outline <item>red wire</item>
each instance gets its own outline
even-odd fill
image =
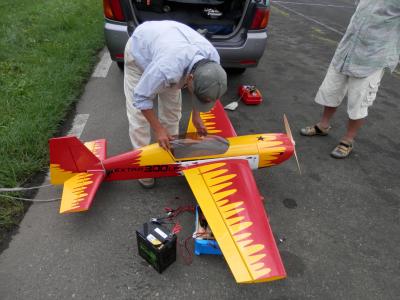
[[[191,235],[181,240],[178,239],[178,249],[180,256],[184,259],[184,263],[188,265],[192,263],[193,259],[193,249],[189,249],[189,246],[188,242],[194,237]],[[194,213],[195,211],[195,206],[191,205],[187,205],[189,206],[182,206],[175,209],[170,208],[168,207],[164,208],[168,215],[167,220],[172,221],[176,218],[181,214],[185,212],[189,212]],[[182,230],[182,226],[177,221],[172,229],[172,234],[177,234]]]
[[[193,253],[192,255],[193,249],[189,249],[188,242],[193,237],[190,235],[183,240],[179,241],[178,246],[180,247],[178,247],[180,254],[183,259],[185,264],[189,265],[192,263],[193,259]]]
[[[178,222],[176,222],[172,230],[173,235],[174,234],[177,234],[181,231],[182,227]]]

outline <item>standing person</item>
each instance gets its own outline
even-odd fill
[[[143,23],[137,27],[127,43],[125,50],[124,83],[130,139],[134,149],[149,145],[151,137],[150,132],[152,128],[156,139],[161,147],[169,151],[171,137],[178,134],[181,115],[181,88],[187,85],[192,101],[192,121],[199,134],[206,134],[207,132],[199,113],[210,111],[216,102],[227,90],[227,76],[220,64],[220,58],[217,51],[208,40],[186,25],[172,21],[151,21]],[[148,188],[153,187],[155,182],[153,178],[139,180],[141,185]],[[153,107],[153,101],[158,96],[158,118]]]
[[[317,103],[324,106],[322,117],[317,124],[301,129],[300,133],[305,136],[322,136],[327,135],[330,128],[330,121],[346,94],[348,99],[347,107],[348,117],[347,131],[335,149],[330,153],[333,158],[345,158],[351,153],[356,135],[368,114],[368,109],[374,102],[385,69],[394,70],[399,62],[400,46],[400,0],[361,0],[340,43],[337,48],[324,80],[321,85],[315,99]]]

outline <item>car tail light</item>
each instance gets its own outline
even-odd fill
[[[257,64],[257,61],[255,60],[241,60],[239,63],[242,65],[253,65]]]
[[[118,21],[125,21],[125,17],[123,13],[121,5],[120,0],[103,0],[103,4],[104,12],[106,18]]]
[[[269,20],[270,13],[270,9],[267,7],[257,7],[255,13],[254,18],[251,25],[250,29],[255,30],[263,29],[267,27]]]

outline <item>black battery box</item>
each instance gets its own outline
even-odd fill
[[[164,6],[166,1],[164,0],[134,0],[134,2],[136,6],[139,10],[145,10],[149,11],[158,12],[160,13],[163,12]]]
[[[161,273],[176,260],[176,247],[177,239],[176,235],[171,233],[169,229],[159,224],[150,222],[144,224],[140,229],[136,230],[138,249],[139,255],[143,258],[160,273]]]

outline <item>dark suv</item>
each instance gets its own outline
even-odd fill
[[[152,20],[174,20],[186,24],[205,36],[217,49],[221,58],[221,63],[224,67],[235,68],[243,70],[248,67],[256,66],[265,49],[267,37],[267,28],[270,12],[270,0],[234,0],[230,1],[212,0],[177,0],[173,1],[137,0],[103,0],[105,20],[105,38],[111,57],[122,69],[123,65],[124,49],[128,38],[140,23]]]

